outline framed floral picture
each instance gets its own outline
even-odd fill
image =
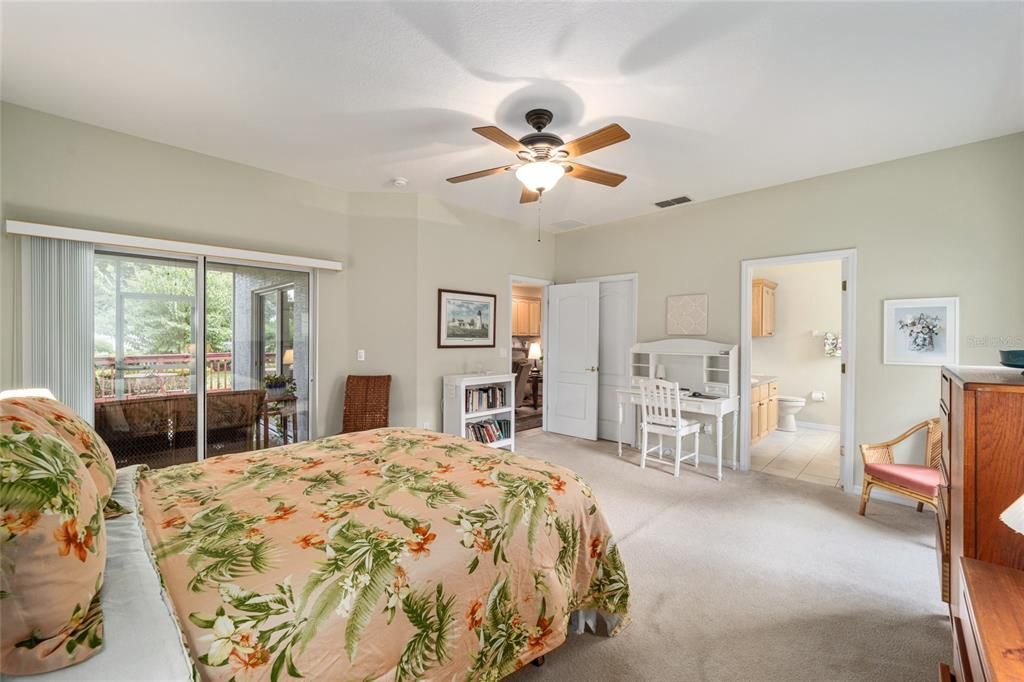
[[[884,301],[884,364],[931,365],[935,366],[955,364],[959,363],[959,297],[943,298],[900,299]]]
[[[495,321],[496,295],[486,294],[438,289],[438,348],[495,347]]]

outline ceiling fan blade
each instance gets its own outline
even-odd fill
[[[504,172],[509,170],[512,166],[504,166],[488,169],[449,178],[446,180],[451,183],[459,183]]]
[[[538,200],[540,196],[540,194],[529,189],[524,186],[521,193],[520,204],[534,202]]]
[[[491,141],[515,153],[529,150],[516,139],[495,126],[486,126],[482,127],[473,128],[473,131]]]
[[[630,134],[618,124],[611,124],[598,130],[571,141],[562,146],[561,150],[566,151],[571,159],[617,143],[630,139]]]
[[[627,176],[584,165],[573,161],[570,169],[565,173],[569,176],[579,179],[604,185],[611,187],[616,187],[625,180]]]

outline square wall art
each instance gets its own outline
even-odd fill
[[[690,294],[668,296],[666,307],[666,334],[671,335],[706,335],[708,322],[708,294]]]
[[[884,364],[925,365],[939,366],[959,363],[959,299],[955,297],[945,298],[901,299],[884,301]]]

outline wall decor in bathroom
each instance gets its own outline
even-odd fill
[[[826,357],[838,358],[842,356],[842,341],[841,337],[831,332],[825,332],[823,336],[823,341],[824,353]]]
[[[666,300],[666,334],[671,335],[706,335],[708,319],[708,294],[689,294],[668,296]]]
[[[959,297],[884,300],[884,364],[931,365],[957,364],[959,360]]]

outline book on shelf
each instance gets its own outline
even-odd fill
[[[492,443],[498,441],[505,440],[511,437],[511,420],[505,419],[489,419],[466,424],[466,437],[482,443]]]
[[[482,387],[467,388],[465,392],[465,408],[467,412],[476,412],[484,410],[504,407],[507,405],[506,398],[506,388],[503,386],[488,386]]]

